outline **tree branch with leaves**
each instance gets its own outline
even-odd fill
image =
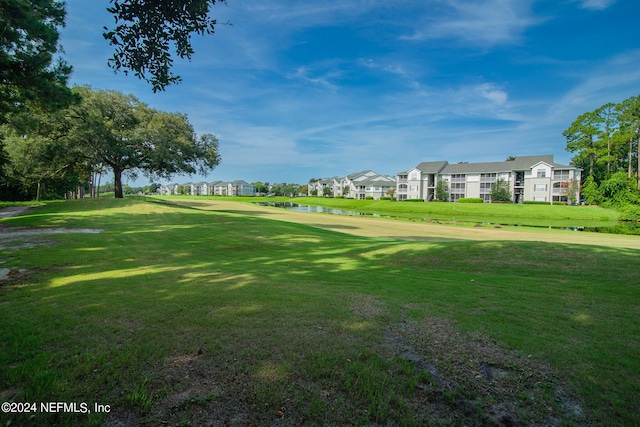
[[[107,9],[115,17],[115,26],[111,29],[104,27],[103,37],[116,49],[108,64],[116,71],[123,70],[126,74],[131,71],[137,77],[151,83],[154,92],[165,89],[169,85],[180,82],[182,78],[171,71],[173,62],[172,47],[179,58],[190,59],[194,53],[191,41],[192,34],[214,34],[217,21],[209,16],[210,11],[216,2],[225,4],[227,0],[111,0],[112,6]]]

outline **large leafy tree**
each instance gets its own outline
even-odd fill
[[[126,95],[116,91],[96,91],[85,87],[75,89],[82,97],[82,102],[69,108],[65,117],[72,122],[69,139],[72,145],[83,147],[83,156],[95,165],[105,165],[114,172],[115,197],[123,198],[122,179],[123,173],[135,178],[140,172],[150,178],[169,178],[175,174],[181,173],[192,174],[196,173],[204,175],[217,166],[220,161],[217,138],[209,133],[198,138],[185,115],[160,111],[150,108],[131,95]]]
[[[107,9],[115,17],[115,26],[111,29],[106,27],[103,35],[115,48],[115,52],[109,63],[114,70],[132,71],[134,75],[151,83],[154,91],[163,90],[166,86],[180,81],[180,76],[175,75],[171,70],[173,59],[171,54],[172,46],[178,57],[190,59],[194,51],[191,44],[191,34],[213,34],[217,22],[208,15],[216,0],[111,0],[112,6]],[[219,4],[227,0],[217,0]]]
[[[52,196],[61,196],[65,191],[73,189],[83,182],[88,180],[92,166],[82,154],[82,146],[69,144],[67,140],[70,125],[65,119],[64,110],[50,111],[32,107],[28,112],[15,113],[10,116],[10,122],[3,126],[4,143],[6,155],[6,179],[4,185],[3,197],[14,199],[39,199],[48,188]]]
[[[64,25],[65,12],[64,2],[52,0],[1,0],[0,8],[0,123],[8,121],[8,115],[24,109],[31,104],[50,109],[57,109],[68,105],[73,99],[67,83],[72,68],[62,60],[54,61],[55,56],[59,51],[59,37],[58,28]]]

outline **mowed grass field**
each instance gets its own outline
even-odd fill
[[[464,239],[465,232],[457,229],[449,236],[412,240],[387,233],[381,237],[355,235],[356,226],[350,222],[323,224],[316,215],[309,224],[233,202],[181,199],[101,199],[54,203],[0,222],[0,267],[13,271],[0,289],[0,402],[37,403],[36,413],[0,413],[2,425],[355,425],[640,425],[640,267],[636,237],[605,237],[595,234],[588,241],[560,231],[533,232],[540,238],[508,239],[487,232],[485,238]],[[42,402],[76,402],[80,412],[41,413]]]

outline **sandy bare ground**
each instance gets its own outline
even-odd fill
[[[453,225],[390,219],[335,215],[330,214],[297,212],[274,207],[267,207],[241,202],[210,200],[197,201],[191,200],[181,200],[177,203],[200,209],[222,211],[239,214],[253,215],[269,219],[291,222],[354,235],[377,238],[424,241],[474,240],[479,241],[495,240],[500,241],[531,241],[557,243],[591,245],[635,249],[640,249],[640,236],[633,236],[564,230],[534,229],[516,230],[512,228],[498,229],[488,225],[481,227],[462,227]]]

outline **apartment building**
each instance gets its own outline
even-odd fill
[[[397,189],[396,194],[398,200],[421,199],[428,201],[434,200],[436,187],[440,181],[446,182],[449,194],[449,201],[455,202],[461,198],[481,198],[486,202],[491,202],[491,189],[500,178],[508,184],[513,204],[528,201],[550,202],[555,201],[567,202],[567,188],[571,180],[579,181],[581,170],[575,167],[554,163],[552,155],[515,157],[503,162],[467,163],[450,164],[445,161],[421,163],[414,168],[397,174]]]
[[[391,190],[396,191],[396,180],[393,176],[383,175],[371,170],[367,170],[348,175],[345,177],[337,177],[315,180],[308,183],[308,194],[315,194],[319,196],[328,195],[335,197],[343,197],[364,200],[370,197],[377,200],[384,196],[387,196]]]

